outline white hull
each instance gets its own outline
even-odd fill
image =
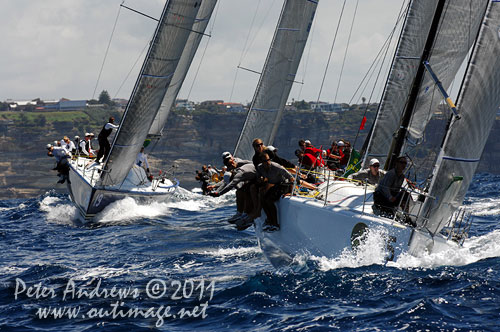
[[[386,260],[394,260],[402,253],[418,254],[425,250],[429,252],[439,251],[457,244],[447,240],[442,236],[436,235],[433,239],[429,234],[393,220],[373,214],[370,201],[373,188],[365,193],[365,188],[361,186],[356,186],[347,182],[341,182],[332,185],[336,190],[328,204],[314,198],[295,196],[282,198],[277,202],[280,230],[272,233],[262,232],[263,218],[259,218],[256,223],[256,232],[261,249],[272,264],[277,267],[290,263],[296,255],[312,255],[333,258],[337,257],[346,249],[353,249],[359,242],[360,235],[366,230],[383,230],[387,250]]]
[[[178,181],[174,181],[166,180],[165,183],[152,183],[147,180],[143,169],[136,167],[132,168],[131,173],[123,185],[119,188],[107,188],[97,185],[100,175],[101,165],[95,165],[90,159],[80,157],[70,162],[69,181],[67,186],[72,200],[79,210],[82,217],[86,220],[92,219],[98,213],[111,203],[130,196],[140,202],[167,201],[178,188]]]

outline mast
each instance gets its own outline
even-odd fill
[[[436,9],[431,25],[421,58],[419,62],[419,66],[402,117],[399,129],[394,139],[385,164],[385,169],[388,170],[394,167],[396,159],[400,154],[403,147],[414,108],[416,104],[419,92],[424,76],[426,70],[424,65],[424,61],[428,61],[431,55],[432,47],[436,38],[442,14],[447,0],[439,0]]]

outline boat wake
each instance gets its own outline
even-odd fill
[[[129,197],[112,203],[94,217],[93,222],[100,224],[106,224],[127,223],[146,218],[154,218],[171,215],[172,211],[177,210],[197,212],[204,212],[213,210],[222,207],[234,204],[235,195],[232,193],[216,198],[199,194],[180,187],[177,192],[167,202],[155,202],[141,203]],[[41,199],[39,203],[39,208],[45,215],[48,222],[61,224],[72,225],[82,222],[79,215],[78,210],[69,200],[69,196],[62,197],[54,192],[47,192]]]
[[[321,271],[325,271],[343,268],[355,268],[372,265],[385,265],[389,267],[404,269],[422,268],[427,269],[437,268],[443,266],[462,266],[472,264],[481,260],[496,257],[500,257],[500,230],[495,230],[484,235],[469,238],[465,243],[463,247],[452,247],[443,251],[429,254],[425,253],[419,256],[415,256],[408,253],[403,253],[394,261],[387,261],[388,254],[384,237],[384,229],[369,232],[367,236],[366,241],[355,250],[345,249],[339,257],[333,258],[303,255],[295,258],[294,263],[299,266],[304,265],[309,261],[313,262],[316,268]]]

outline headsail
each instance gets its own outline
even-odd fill
[[[158,112],[149,131],[148,136],[153,137],[157,137],[161,135],[171,108],[174,104],[194,57],[204,33],[208,24],[213,11],[218,0],[203,0],[191,32],[170,84],[170,85],[163,99],[162,103]]]
[[[171,81],[201,4],[201,0],[168,0],[164,8],[148,52],[120,125],[118,132],[114,139],[106,164],[104,168],[101,185],[119,187],[127,175],[143,143],[160,106],[166,91]]]
[[[430,26],[436,11],[438,1],[414,0],[410,3],[404,28],[400,38],[397,50],[376,120],[365,156],[365,163],[369,158],[376,157],[384,163],[395,133],[399,130],[401,116],[407,104],[407,98],[414,84],[419,84],[417,97],[408,129],[409,135],[413,140],[421,138],[422,134],[436,107],[441,101],[437,93],[433,97],[433,92],[431,88],[434,84],[429,75],[425,74],[421,82],[414,82],[421,61]],[[477,34],[487,1],[449,0],[444,3],[437,32],[428,60],[440,79],[445,89],[449,87],[459,68],[463,62]]]
[[[489,5],[471,61],[468,67],[464,83],[460,93],[457,105],[461,118],[452,122],[438,159],[429,193],[435,200],[428,199],[423,211],[429,211],[428,216],[429,222],[424,224],[430,232],[436,233],[444,226],[450,216],[462,203],[478,164],[500,105],[500,57],[496,56],[500,51],[500,2],[489,1]]]
[[[474,1],[466,0],[456,0],[448,2],[439,28],[439,32],[432,51],[432,55],[429,62],[444,87],[449,87],[463,62],[476,38],[480,26],[483,19],[488,0],[478,0]],[[408,132],[412,141],[423,138],[423,133],[435,110],[437,105],[441,100],[440,95],[433,91],[434,82],[428,73],[426,73],[420,90],[417,104],[414,110],[410,126]]]
[[[243,128],[236,146],[234,154],[240,158],[251,159],[253,152],[251,143],[253,139],[259,137],[267,144],[272,144],[281,118],[284,107],[289,95],[311,27],[318,1],[314,0],[285,0],[280,17],[266,61],[259,81]]]

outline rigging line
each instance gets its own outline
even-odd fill
[[[327,62],[327,64],[324,73],[320,87],[319,93],[318,94],[317,103],[319,103],[320,98],[324,84],[328,69],[331,59],[336,40],[339,29],[341,23],[344,10],[346,2],[346,0],[344,0],[339,19],[334,36],[331,47]]]
[[[118,95],[123,86],[128,79],[133,70],[139,61],[142,57],[144,53],[149,45],[151,40],[152,40],[152,37],[151,37],[148,42],[142,50],[137,58],[131,68],[122,82],[115,95],[115,97],[116,99]]]
[[[197,81],[197,77],[199,73],[202,63],[204,59],[211,39],[207,39],[207,41],[199,62],[194,76],[190,87],[186,99],[189,100],[192,90],[196,81]],[[211,25],[209,34],[210,36],[212,35],[215,24],[217,18],[220,2],[223,0],[219,0],[216,5],[215,14],[213,17],[212,25]]]
[[[267,8],[269,8],[263,18],[258,28],[256,33],[254,35],[252,40],[249,44],[247,50],[246,50],[244,55],[246,56],[246,55],[257,38],[257,37],[268,17],[272,11],[271,9],[273,8],[276,2],[276,0],[273,0],[273,1],[269,7]]]
[[[118,11],[112,30],[109,41],[107,46],[102,64],[100,69],[95,87],[92,95],[92,99],[94,99],[95,95],[100,79],[104,66],[108,53],[111,44],[115,29],[116,28],[121,9],[121,5],[125,2],[123,0],[122,3],[119,7]]]
[[[157,22],[159,22],[159,20],[153,17],[136,10],[131,8],[124,5],[123,6],[124,0],[121,5],[120,3],[120,7],[123,7],[129,10],[134,12],[151,19]]]
[[[394,36],[395,28],[391,31],[391,36],[386,48],[385,47],[385,52],[383,58],[382,56],[381,61],[379,69],[371,92],[363,114],[363,117],[365,117],[372,99],[375,90],[383,69],[385,61],[387,57],[388,51],[390,48],[390,42]],[[360,130],[361,127],[359,127],[356,134],[354,142],[352,146],[354,147],[357,140],[359,136]],[[368,85],[368,80],[367,83]]]
[[[308,46],[307,56],[305,58],[304,64],[302,65],[303,71],[302,78],[302,82],[304,82],[306,77],[309,61],[310,59],[310,55],[312,47],[315,30],[316,26],[316,20],[314,18],[310,34],[310,37],[308,41],[309,45]],[[299,89],[297,96],[297,100],[300,100],[300,97],[302,93],[303,85],[305,84],[302,84]]]
[[[400,22],[405,16],[404,3],[400,9],[400,12],[398,18],[394,27],[391,31],[383,46],[380,50],[370,69],[373,67],[373,71],[368,79],[365,84],[361,92],[360,96],[363,94],[375,72],[375,68],[379,65],[373,65],[376,63],[380,63],[379,71],[371,92],[370,96],[368,100],[368,106],[372,99],[379,77],[383,69],[385,61],[389,52],[390,46],[394,37],[397,28]],[[382,52],[384,50],[384,54],[382,58],[379,58]],[[351,103],[355,96],[354,94],[349,103]],[[366,77],[368,75],[364,75],[363,82]],[[358,91],[362,83],[361,83],[356,92]],[[395,51],[391,53],[395,55]],[[367,110],[365,108],[365,116]],[[390,65],[390,63],[387,64]]]
[[[248,31],[242,51],[237,66],[241,65],[241,63],[244,57],[245,52],[251,32],[257,16],[258,10],[260,6],[261,2],[261,0],[259,0],[258,4],[257,4],[255,12],[250,25],[250,29]],[[233,82],[229,99],[230,102],[232,99],[233,94],[238,74],[238,68],[235,69],[235,74]]]
[[[374,66],[378,61],[378,59],[386,47],[390,47],[390,42],[391,42],[397,27],[400,23],[400,22],[405,16],[405,11],[402,9],[405,7],[403,2],[403,5],[400,10],[400,12],[398,16],[398,18],[392,30],[377,54],[371,64],[365,75],[359,84],[350,100],[348,104],[351,104],[362,85]],[[364,91],[364,87],[363,90],[361,91]]]
[[[404,2],[403,2],[396,22],[388,37],[380,50],[370,68],[355,92],[349,103],[351,103],[355,95],[361,86],[366,77],[371,70],[372,67],[375,67],[375,63],[380,62],[379,57],[382,51],[385,49],[384,55],[381,59],[379,70],[364,112],[363,114],[363,118],[365,117],[372,99],[378,81],[383,68],[393,38],[396,30],[402,19],[402,18],[406,16],[406,12],[409,7],[404,11],[405,6]],[[354,147],[359,136],[361,125],[357,131],[354,141],[352,145]],[[368,83],[372,76],[374,71],[373,71],[365,86],[364,90],[368,85]]]
[[[359,0],[357,0],[353,16],[349,33],[346,47],[342,64],[338,82],[336,91],[334,99],[334,103],[335,105],[337,99],[338,93],[340,86],[343,72],[347,55],[348,51],[353,28],[356,16],[359,3]]]

